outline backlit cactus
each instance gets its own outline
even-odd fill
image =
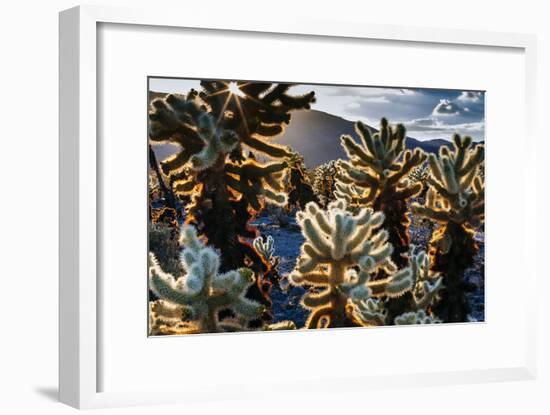
[[[257,232],[249,224],[255,212],[261,210],[265,202],[286,206],[287,198],[283,188],[283,179],[288,167],[286,160],[293,155],[288,148],[273,143],[272,138],[281,133],[290,121],[290,111],[309,108],[314,99],[314,92],[299,96],[293,96],[287,93],[292,84],[282,84],[247,82],[201,81],[201,92],[191,90],[186,96],[171,94],[152,100],[149,115],[149,137],[154,142],[168,142],[177,146],[178,150],[173,156],[161,162],[162,171],[169,176],[176,194],[191,198],[192,202],[186,208],[186,222],[195,226],[200,234],[206,236],[208,243],[221,252],[221,270],[226,271],[248,266],[254,270],[257,282],[250,287],[248,296],[269,306],[270,302],[261,279],[261,273],[266,270],[261,258],[245,238],[255,238]],[[244,159],[245,151],[253,151],[265,158],[278,159],[272,162],[259,162],[252,158]]]
[[[293,153],[293,154],[289,161],[289,178],[287,188],[288,186],[288,208],[289,210],[295,207],[300,209],[304,209],[307,203],[317,200],[313,190],[307,179],[307,170],[305,165],[303,156],[298,153]]]
[[[177,278],[184,272],[179,259],[180,248],[179,241],[180,229],[177,212],[171,208],[158,208],[151,210],[150,222],[148,227],[149,251],[152,252],[163,269]]]
[[[177,205],[176,198],[173,192],[172,187],[165,184],[164,177],[160,170],[159,165],[157,161],[156,155],[151,145],[149,143],[148,152],[149,167],[155,174],[152,184],[150,179],[150,192],[151,190],[151,185],[156,187],[157,194],[160,193],[164,200],[167,207],[177,210]],[[152,180],[151,170],[149,176]]]
[[[264,280],[269,282],[271,284],[280,284],[280,276],[278,268],[281,260],[279,256],[274,255],[275,250],[273,237],[270,234],[265,240],[260,236],[254,239],[253,244],[256,251],[260,254],[264,261],[266,268],[264,271]]]
[[[428,186],[425,184],[429,176],[429,168],[426,162],[424,162],[410,171],[408,175],[408,179],[413,183],[421,183],[422,187],[421,191],[415,196],[418,198],[423,198],[427,192]]]
[[[405,260],[402,255],[409,250],[410,239],[408,233],[408,228],[410,221],[407,215],[407,202],[409,198],[418,194],[422,189],[422,185],[418,183],[411,183],[407,176],[411,170],[425,161],[426,155],[419,147],[412,151],[405,148],[406,134],[405,126],[399,124],[392,128],[386,119],[382,118],[379,132],[373,134],[362,122],[356,122],[356,131],[362,141],[358,144],[350,135],[341,136],[341,143],[348,156],[349,161],[340,161],[338,165],[340,170],[338,177],[338,196],[345,199],[351,204],[361,207],[370,206],[376,211],[382,211],[386,217],[384,227],[389,231],[389,240],[394,248],[392,259],[400,267],[405,266]]]
[[[251,159],[244,163],[229,162],[228,156],[240,147],[240,138],[234,130],[223,128],[213,113],[207,111],[195,94],[190,94],[186,97],[169,93],[166,98],[153,100],[150,115],[150,137],[155,141],[169,141],[180,146],[180,150],[174,155],[162,162],[162,170],[172,178],[173,185],[177,193],[186,195],[193,192],[201,182],[199,175],[201,171],[225,169],[227,185],[241,197],[245,198],[254,209],[259,210],[260,206],[257,196],[262,195],[275,203],[284,204],[286,200],[284,194],[276,192],[282,189],[278,182],[287,166],[284,162],[262,165]],[[290,156],[286,149],[267,143],[264,149],[272,148],[275,155]],[[181,128],[178,123],[185,124],[183,131],[176,129],[167,130],[164,126],[174,124]]]
[[[433,305],[443,285],[443,279],[439,273],[435,272],[430,269],[430,258],[426,253],[412,244],[410,250],[408,257],[409,266],[413,282],[413,287],[411,291],[413,299],[413,309],[418,310],[425,310]]]
[[[425,252],[412,245],[407,256],[408,266],[396,273],[392,279],[392,286],[400,286],[399,295],[388,295],[388,290],[385,286],[385,282],[373,281],[366,283],[367,289],[357,291],[350,297],[349,312],[356,324],[364,326],[373,326],[397,324],[408,324],[403,321],[410,321],[413,315],[424,315],[426,322],[436,322],[436,319],[429,310],[436,300],[442,285],[442,277],[437,273],[430,270],[430,261]],[[405,294],[409,295],[405,311],[401,310],[400,314],[396,315],[395,299],[404,298]],[[378,288],[379,283],[383,285],[384,291]]]
[[[398,325],[424,324],[431,324],[442,323],[438,318],[428,314],[422,309],[415,312],[408,312],[401,315],[395,318],[395,324]]]
[[[225,181],[231,192],[235,194],[247,203],[254,211],[259,211],[262,207],[262,198],[272,204],[283,206],[287,204],[287,195],[285,194],[282,182],[288,166],[287,162],[275,162],[267,164],[261,164],[253,160],[248,160],[241,164],[231,163],[227,163],[225,167],[226,174]]]
[[[409,172],[408,177],[411,182],[415,182],[424,183],[427,179],[429,175],[428,166],[424,163],[414,168]]]
[[[149,301],[149,335],[155,336],[162,335],[178,335],[199,333],[199,328],[191,322],[185,321],[187,318],[187,312],[184,306],[163,300]]]
[[[220,263],[219,255],[211,248],[204,246],[197,236],[195,229],[191,225],[182,229],[181,242],[185,248],[180,255],[185,274],[177,280],[172,276],[161,269],[153,254],[150,254],[149,269],[149,286],[158,298],[171,304],[175,313],[179,312],[179,307],[188,311],[190,321],[197,327],[200,332],[217,332],[243,330],[248,329],[248,322],[259,317],[263,310],[262,305],[245,297],[248,287],[254,283],[253,271],[246,268],[219,273]],[[221,310],[231,310],[235,317],[220,320],[220,314]],[[169,317],[174,318],[173,312]]]
[[[443,274],[445,288],[442,292],[442,298],[435,310],[442,320],[452,322],[466,321],[469,310],[465,296],[464,271],[473,265],[478,248],[474,238],[475,230],[484,223],[484,184],[482,175],[484,159],[484,145],[474,144],[471,138],[454,135],[452,149],[446,146],[440,147],[439,158],[434,155],[429,156],[430,175],[427,180],[429,187],[424,205],[416,203],[412,205],[413,212],[437,222],[440,226],[433,234],[430,243],[430,254],[432,262],[432,269]]]
[[[297,218],[305,239],[297,265],[290,277],[291,284],[317,287],[320,291],[306,293],[302,299],[302,305],[311,312],[306,323],[306,328],[335,327],[343,327],[355,324],[348,314],[348,300],[363,296],[367,293],[372,296],[397,297],[413,287],[412,275],[409,269],[398,270],[391,259],[392,247],[388,240],[388,231],[379,229],[384,221],[384,215],[369,208],[361,208],[354,214],[348,211],[345,200],[331,202],[325,212],[314,202],[309,203],[304,212],[298,212]],[[380,270],[384,270],[389,277],[383,280],[371,281],[371,277]]]
[[[268,157],[278,159],[290,158],[292,154],[288,148],[273,143],[270,139],[283,131],[284,125],[290,123],[291,110],[308,109],[314,100],[313,92],[300,96],[292,96],[287,93],[292,84],[282,84],[243,82],[201,81],[201,93],[191,90],[186,96],[173,94],[152,101],[149,116],[149,136],[152,141],[169,142],[178,146],[176,154],[161,163],[164,174],[182,179],[173,181],[176,193],[192,194],[194,201],[188,210],[192,217],[188,221],[195,224],[207,237],[209,242],[222,252],[222,269],[230,269],[245,265],[245,256],[238,238],[255,236],[248,227],[249,209],[261,210],[263,200],[282,205],[286,205],[286,196],[283,191],[282,179],[288,165],[284,160],[270,163],[260,163],[254,159],[244,159],[243,147]]]
[[[332,160],[328,162],[320,165],[314,171],[313,189],[318,199],[321,206],[325,207],[336,198],[335,194],[336,188],[336,178],[337,170],[335,161]]]
[[[293,330],[297,329],[297,328],[294,322],[287,320],[276,323],[274,323],[266,325],[263,329],[265,331],[270,331],[289,330]]]
[[[273,238],[270,234],[265,240],[261,237],[254,238],[253,245],[257,252],[263,256],[266,261],[270,261],[272,259],[274,251],[274,242]]]

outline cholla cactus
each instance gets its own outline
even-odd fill
[[[297,218],[306,241],[302,246],[302,251],[297,266],[290,276],[290,282],[294,284],[318,287],[323,291],[306,293],[302,300],[302,305],[311,312],[306,323],[307,328],[350,326],[354,323],[348,314],[348,300],[368,295],[378,297],[382,296],[394,298],[411,289],[413,285],[412,275],[409,269],[397,271],[395,264],[391,260],[392,246],[388,242],[388,231],[379,229],[383,222],[384,215],[369,208],[362,208],[355,215],[348,211],[344,199],[329,204],[327,211],[322,211],[314,201],[307,205],[305,211],[297,213]],[[383,269],[390,276],[382,280],[370,281],[370,276]]]
[[[398,325],[426,324],[431,324],[442,323],[438,318],[428,314],[426,314],[425,310],[422,309],[415,312],[408,312],[401,315],[395,318],[395,324]]]
[[[305,165],[303,156],[298,153],[293,153],[289,161],[289,178],[287,186],[288,188],[288,208],[297,207],[301,209],[304,209],[307,203],[316,200],[312,186],[308,183],[307,174],[307,170]]]
[[[186,321],[188,312],[183,306],[163,300],[149,301],[149,335],[155,336],[160,335],[173,335],[192,334],[199,333],[199,330],[197,326],[190,322]]]
[[[365,290],[362,294],[352,299],[348,305],[348,313],[356,325],[367,327],[374,326],[381,326],[386,325],[387,317],[387,310],[385,309],[383,300],[371,297],[370,292],[371,291]]]
[[[405,149],[406,131],[404,126],[399,124],[394,128],[390,127],[386,119],[382,118],[379,132],[374,134],[361,122],[356,122],[356,131],[362,141],[358,144],[351,136],[345,135],[341,137],[341,143],[349,158],[349,161],[339,161],[340,174],[338,176],[338,196],[357,206],[371,206],[374,210],[384,212],[386,219],[385,227],[389,233],[389,240],[395,248],[391,259],[400,267],[405,265],[402,255],[408,251],[410,242],[408,233],[409,219],[407,215],[407,200],[421,191],[422,187],[421,183],[411,183],[407,176],[411,170],[425,161],[426,157],[425,153],[418,147],[413,151]]]
[[[357,186],[351,183],[347,184],[343,183],[340,179],[338,179],[334,186],[335,188],[333,194],[336,199],[346,200],[348,204],[352,209],[359,206],[363,206],[363,190]]]
[[[425,206],[417,204],[413,205],[413,209],[417,213],[444,224],[451,222],[474,228],[480,226],[484,219],[484,184],[480,173],[484,158],[484,145],[475,145],[470,137],[461,137],[456,133],[453,138],[453,147],[452,151],[448,146],[441,146],[439,154],[439,158],[432,154],[428,158],[430,169],[430,176],[427,180],[429,185]]]
[[[245,298],[246,289],[254,282],[252,271],[246,268],[219,273],[220,262],[218,254],[210,248],[204,246],[198,238],[195,229],[191,226],[187,226],[182,230],[181,241],[185,248],[181,254],[181,261],[186,274],[177,280],[171,275],[163,271],[159,266],[154,256],[150,253],[149,274],[149,281],[150,289],[161,299],[174,305],[175,310],[179,306],[187,310],[190,315],[190,319],[197,327],[200,332],[216,332],[240,330],[246,330],[248,321],[259,317],[264,307],[256,302]],[[219,320],[219,312],[226,309],[231,310],[236,316],[235,320]]]
[[[254,239],[253,245],[257,252],[261,254],[266,261],[270,261],[272,259],[274,251],[274,241],[272,236],[268,235],[264,243],[264,239],[260,236]]]
[[[422,199],[424,198],[428,188],[426,182],[429,176],[429,166],[425,162],[420,165],[414,168],[409,172],[408,177],[411,183],[419,183],[422,187],[420,192],[416,196],[417,200],[418,198]]]
[[[261,198],[272,204],[283,206],[287,204],[287,195],[284,193],[283,182],[288,164],[285,162],[275,162],[263,165],[253,160],[249,160],[241,164],[231,163],[227,163],[225,167],[226,174],[225,181],[231,192],[246,201],[255,211],[259,211],[262,207]]]
[[[265,269],[260,256],[245,239],[256,237],[256,230],[249,225],[253,214],[261,209],[265,202],[286,206],[287,199],[283,187],[283,179],[288,166],[286,161],[292,154],[288,148],[273,143],[271,139],[282,132],[285,124],[289,124],[292,110],[309,109],[314,99],[314,92],[300,96],[292,96],[287,93],[292,84],[280,84],[247,82],[201,81],[201,92],[192,90],[186,95],[169,94],[163,98],[153,99],[149,116],[149,137],[152,142],[168,142],[179,147],[177,153],[161,163],[163,172],[169,176],[175,192],[183,200],[190,199],[192,203],[186,206],[186,222],[193,225],[208,239],[208,243],[221,252],[221,272],[248,266],[255,271],[256,283],[251,286],[247,295],[269,307],[270,301],[268,293],[263,288],[262,273]],[[244,160],[244,150],[250,150],[276,160],[272,162],[261,163],[253,159]]]
[[[179,258],[180,248],[179,241],[180,227],[177,218],[178,216],[176,210],[169,208],[160,208],[156,209],[151,209],[148,238],[149,238],[149,251],[154,254],[161,267],[176,278],[183,274],[183,270]]]
[[[430,260],[428,255],[414,245],[412,245],[408,256],[409,266],[411,271],[413,282],[412,297],[413,295],[413,305],[415,310],[426,309],[432,306],[442,286],[443,279],[439,273],[430,270]]]
[[[409,172],[408,177],[411,182],[415,182],[424,183],[427,179],[429,175],[428,166],[424,164],[422,164],[414,168]]]
[[[244,239],[256,237],[256,231],[250,225],[253,213],[261,209],[265,201],[284,206],[287,201],[283,186],[283,179],[288,166],[286,161],[292,154],[288,148],[275,144],[271,139],[282,132],[285,124],[289,124],[292,110],[309,109],[311,103],[315,101],[313,92],[300,96],[292,96],[287,93],[292,84],[281,84],[246,82],[201,81],[201,92],[191,90],[186,96],[174,94],[152,100],[149,116],[149,137],[152,142],[168,142],[176,145],[179,149],[176,154],[161,163],[163,172],[169,176],[175,192],[180,196],[191,197],[192,203],[187,206],[186,222],[195,225],[201,234],[206,236],[209,244],[221,251],[221,270],[225,271],[249,265],[251,260],[254,271],[262,269],[260,257]],[[253,151],[276,161],[261,163],[251,158],[245,160],[244,150]],[[250,296],[269,306],[269,300],[254,287],[261,285],[259,280],[251,289]]]
[[[200,126],[204,123],[209,124],[211,120],[207,120],[208,115],[197,99],[197,91],[192,91],[186,96],[175,94],[169,94],[164,98],[157,98],[151,101],[151,108],[149,114],[149,137],[152,142],[169,142],[178,146],[178,151],[173,156],[161,161],[161,167],[165,175],[172,175],[180,171],[193,155],[200,152],[208,139],[208,134],[201,136]]]
[[[167,140],[180,146],[180,151],[161,163],[165,174],[170,175],[174,188],[178,194],[187,195],[194,192],[200,183],[196,176],[201,172],[210,169],[225,168],[227,185],[244,198],[256,209],[260,208],[257,196],[261,194],[275,203],[284,204],[286,200],[284,194],[276,192],[282,187],[278,183],[287,165],[283,163],[274,163],[264,166],[250,159],[246,164],[228,162],[228,156],[240,146],[240,139],[234,130],[221,127],[212,113],[206,111],[195,94],[185,96],[170,94],[164,99],[155,99],[152,103],[153,110],[150,114],[150,137],[156,141],[164,141],[167,134],[172,133]],[[184,132],[165,128],[172,125],[180,127],[178,123],[185,124]],[[287,151],[281,147],[274,147],[275,153]]]
[[[454,135],[452,151],[447,145],[440,148],[439,157],[431,154],[428,160],[430,168],[429,187],[424,205],[412,204],[412,211],[439,223],[440,227],[433,233],[430,243],[430,254],[432,262],[432,270],[443,273],[445,288],[442,292],[442,301],[438,304],[436,311],[441,319],[452,322],[466,321],[468,312],[467,302],[464,293],[465,284],[463,280],[465,270],[474,264],[474,257],[478,250],[474,237],[475,229],[484,223],[484,185],[481,174],[484,157],[484,145],[475,145],[470,137],[462,137]]]
[[[290,330],[294,330],[297,328],[294,322],[289,320],[285,320],[280,322],[266,325],[264,328],[265,331],[271,331]]]
[[[335,161],[331,159],[331,161],[318,166],[314,172],[313,189],[318,198],[321,205],[326,208],[330,202],[336,198],[335,194],[336,188],[336,176],[337,170]]]
[[[422,312],[424,316],[435,321],[428,309],[433,305],[442,286],[442,279],[440,275],[430,270],[430,263],[429,258],[424,251],[420,250],[412,244],[407,257],[409,265],[393,277],[393,285],[398,285],[403,288],[398,296],[382,296],[378,289],[378,281],[367,283],[367,288],[357,292],[350,298],[349,311],[357,325],[367,326],[398,324],[413,315]]]
[[[280,263],[280,257],[274,255],[274,238],[269,234],[265,240],[260,236],[254,239],[253,244],[254,248],[262,257],[266,266],[264,273],[264,280],[269,282],[271,284],[280,284],[280,276],[278,268]],[[269,291],[272,287],[268,286],[263,289]]]

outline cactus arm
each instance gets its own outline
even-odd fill
[[[322,307],[314,309],[310,314],[306,320],[305,327],[309,329],[321,328],[330,325],[330,318],[332,310],[330,306],[325,306],[327,307]],[[321,319],[328,319],[324,326],[321,326]]]
[[[323,286],[329,286],[329,280],[327,274],[319,272],[310,272],[306,273],[292,274],[290,275],[291,281],[296,285],[302,285]]]
[[[265,308],[264,306],[254,301],[248,299],[243,296],[236,300],[231,304],[231,308],[239,315],[244,317],[250,320],[260,317]]]
[[[176,282],[172,276],[159,272],[158,268],[152,267],[150,270],[150,289],[160,298],[162,298],[176,304],[190,306],[194,305],[193,297],[181,291],[176,288]]]
[[[249,147],[259,152],[267,155],[271,157],[279,159],[284,158],[290,158],[292,154],[288,149],[288,148],[280,145],[276,145],[254,137],[249,136],[247,137],[243,137],[243,142]]]
[[[408,312],[396,317],[394,321],[396,325],[424,324],[432,324],[441,323],[441,320],[432,316],[426,314],[424,310],[420,310],[413,312]]]
[[[331,290],[327,289],[319,293],[308,293],[303,296],[302,301],[302,305],[306,308],[311,309],[315,309],[319,307],[324,306],[330,303],[331,295]]]

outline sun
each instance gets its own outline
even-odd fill
[[[240,90],[236,82],[233,81],[228,83],[227,89],[229,90],[230,94],[235,95],[239,97],[244,98],[245,96],[244,92]]]

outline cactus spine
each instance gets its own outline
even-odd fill
[[[440,148],[439,157],[431,154],[428,159],[430,170],[428,181],[429,187],[424,205],[416,203],[412,205],[413,212],[437,222],[440,226],[433,234],[430,243],[430,254],[432,262],[432,269],[443,274],[445,288],[442,292],[442,299],[435,310],[442,320],[450,322],[462,322],[467,320],[468,310],[465,294],[464,271],[473,265],[478,248],[474,238],[475,231],[484,221],[484,185],[482,177],[484,146],[473,144],[471,137],[461,137],[455,134],[453,138],[453,147],[444,146]]]

